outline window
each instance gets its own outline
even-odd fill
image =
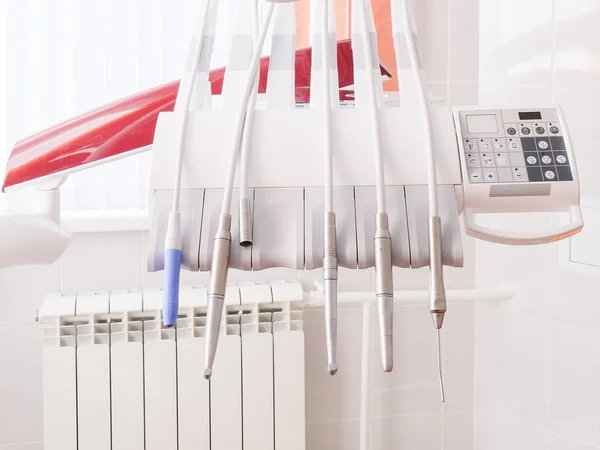
[[[47,127],[119,98],[180,78],[185,66],[191,37],[201,3],[194,0],[0,0],[0,165],[3,173],[6,160],[15,142]],[[147,205],[147,190],[151,155],[147,153],[72,175],[61,189],[63,210],[72,211],[145,209]],[[219,10],[219,30],[212,59],[212,67],[224,66],[226,54],[226,22],[237,5],[234,0]],[[33,192],[23,188],[8,195],[0,194],[0,211],[19,212],[32,210]]]

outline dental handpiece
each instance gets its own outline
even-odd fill
[[[336,217],[334,212],[326,212],[324,216],[324,253],[323,266],[325,310],[326,344],[327,348],[328,370],[331,375],[335,375],[338,369],[337,360],[337,286],[338,270],[337,251],[336,228]]]
[[[387,213],[378,213],[376,220],[376,228],[374,240],[376,280],[376,293],[380,338],[382,364],[384,372],[391,372],[393,368],[393,314],[394,308],[393,285],[392,257],[391,254],[391,236],[389,231],[388,218]]]
[[[228,213],[220,216],[219,227],[214,240],[213,257],[212,256],[210,282],[208,292],[208,306],[207,313],[205,353],[205,365],[204,378],[209,379],[211,376],[218,343],[226,289],[231,242],[231,217]]]
[[[445,397],[442,366],[441,343],[441,330],[447,308],[446,301],[446,296],[443,277],[442,242],[442,235],[441,220],[439,216],[429,217],[429,224],[430,269],[431,271],[429,292],[430,298],[430,311],[432,315],[433,322],[437,332],[438,373],[439,377],[440,389],[442,402],[445,402]]]

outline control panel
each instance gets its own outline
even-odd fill
[[[494,111],[465,111],[460,113],[460,123],[462,135],[461,150],[467,176],[464,181],[471,183],[508,183],[573,181],[573,174],[561,123],[556,109],[544,109],[535,111],[500,110]]]
[[[464,221],[467,234],[486,240],[503,243],[525,245],[551,242],[568,237],[580,231],[583,225],[579,203],[579,185],[576,166],[567,127],[560,106],[546,108],[516,109],[491,109],[479,107],[454,107],[454,120],[457,137],[463,182]],[[541,230],[535,233],[521,233],[489,229],[478,225],[475,220],[477,213],[555,212],[564,211],[570,213],[570,223],[551,230]]]

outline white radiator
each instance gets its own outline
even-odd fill
[[[274,282],[269,284],[251,283],[228,288],[225,315],[213,377],[210,382],[203,379],[206,289],[202,287],[181,288],[180,317],[174,330],[161,328],[162,291],[158,290],[100,292],[48,296],[38,314],[44,331],[43,374],[44,409],[44,449],[50,450],[305,450],[304,340],[302,313],[293,306],[304,299],[300,283]]]

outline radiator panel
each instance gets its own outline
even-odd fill
[[[44,446],[49,450],[305,450],[304,359],[304,338],[301,311],[294,309],[303,298],[302,288],[298,282],[274,282],[270,283],[249,283],[228,287],[228,292],[237,292],[226,304],[213,376],[210,382],[203,379],[206,303],[204,287],[182,287],[182,306],[176,328],[166,329],[161,327],[160,291],[153,289],[144,292],[136,290],[48,296],[39,312],[44,334]]]

